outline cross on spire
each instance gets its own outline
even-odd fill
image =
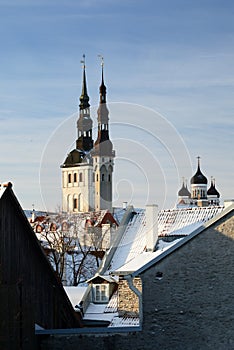
[[[98,57],[99,57],[101,61],[101,65],[103,68],[104,64],[104,57],[103,56],[99,54]]]
[[[84,69],[85,67],[85,55],[84,53],[82,57],[84,58],[80,61],[83,65],[82,66]]]

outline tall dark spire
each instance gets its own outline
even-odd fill
[[[106,103],[106,87],[104,83],[104,62],[103,57],[99,55],[101,59],[101,84],[99,89],[100,97],[99,106],[97,111],[98,117],[98,134],[97,139],[95,143],[95,147],[94,152],[96,154],[112,156],[113,151],[113,147],[112,143],[109,139],[109,112]]]
[[[77,122],[78,134],[78,138],[76,142],[76,148],[81,151],[89,152],[93,147],[92,130],[92,120],[90,117],[90,110],[89,97],[87,92],[86,73],[85,59],[85,55],[83,55],[83,59],[81,62],[83,65],[83,73],[82,90],[80,98],[80,103],[79,108],[80,106],[79,118]]]
[[[80,105],[79,103],[80,110],[82,110],[90,107],[89,101],[89,97],[87,91],[86,77],[85,64],[85,55],[83,55],[83,60],[80,62],[83,63],[83,75],[82,90],[80,98]]]
[[[100,93],[100,104],[106,103],[106,87],[104,83],[104,61],[102,56],[101,58],[102,62],[101,63],[102,69],[102,73],[101,84],[99,89]]]
[[[77,123],[77,129],[78,137],[76,141],[76,148],[71,151],[68,155],[62,167],[67,167],[74,166],[83,162],[87,162],[89,157],[89,152],[93,149],[92,128],[92,124],[93,126],[92,120],[90,117],[90,110],[89,97],[87,91],[86,77],[85,66],[85,55],[83,55],[83,60],[81,61],[83,69],[83,73],[82,90],[80,98],[79,113],[79,117]]]

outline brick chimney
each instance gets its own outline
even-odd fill
[[[146,212],[145,210],[146,218],[146,245],[147,251],[152,251],[153,253],[158,237],[158,206],[155,204],[149,204],[151,205],[146,205]]]

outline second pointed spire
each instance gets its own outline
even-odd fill
[[[82,90],[80,98],[80,102],[79,106],[80,110],[85,109],[90,107],[89,101],[89,97],[87,91],[86,75],[85,66],[85,55],[83,55],[83,60],[81,61],[83,64],[83,75]]]

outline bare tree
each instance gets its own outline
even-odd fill
[[[65,285],[71,285],[76,286],[84,282],[95,274],[100,263],[100,260],[104,254],[102,246],[102,239],[101,230],[93,227],[86,228],[84,224],[82,227],[77,215],[72,216],[56,215],[57,216],[45,218],[47,219],[39,225],[35,225],[35,229],[38,237],[56,273]]]

